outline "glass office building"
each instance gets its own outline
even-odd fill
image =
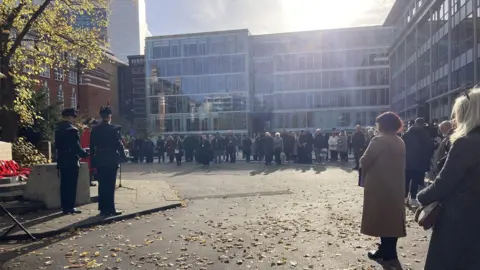
[[[226,31],[169,36],[149,37],[146,41],[146,77],[147,123],[149,130],[155,134],[184,133],[204,133],[219,132],[223,133],[231,130],[236,133],[247,133],[249,123],[248,116],[250,108],[249,103],[249,49],[248,42],[249,34],[248,30]]]
[[[377,26],[340,29],[251,36],[251,63],[252,91],[253,99],[252,128],[254,132],[266,130],[293,130],[321,128],[327,130],[334,128],[341,129],[353,129],[356,124],[373,125],[378,114],[389,109],[389,73],[388,50],[394,35],[393,28]]]
[[[407,5],[404,1],[397,0],[383,25],[396,27],[396,35],[390,51],[391,81],[392,110],[396,111],[406,120],[412,120],[417,117],[424,117],[431,121],[440,121],[449,118],[455,97],[464,90],[480,82],[480,60],[478,51],[480,47],[480,28],[478,23],[480,14],[480,0],[409,0]]]

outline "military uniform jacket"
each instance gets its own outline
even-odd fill
[[[57,128],[55,132],[55,146],[57,153],[57,165],[59,168],[72,167],[80,167],[79,159],[88,156],[87,152],[81,148],[80,143],[80,139],[79,132],[77,128],[67,121],[62,121],[57,124]]]
[[[118,167],[118,166],[122,159],[126,159],[123,145],[121,140],[120,129],[119,127],[106,122],[102,122],[102,123],[94,127],[91,132],[90,145],[90,153],[92,157],[92,163],[93,167],[97,168],[102,167]]]

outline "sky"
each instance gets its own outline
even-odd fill
[[[382,24],[390,9],[393,4],[394,0],[146,0],[147,18],[148,27],[152,35],[162,35],[239,29],[248,28],[252,34],[262,34],[323,29],[339,28]]]

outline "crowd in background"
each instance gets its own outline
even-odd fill
[[[189,134],[185,136],[175,135],[161,136],[155,142],[151,139],[133,139],[127,144],[132,162],[140,162],[153,163],[156,156],[159,163],[176,163],[180,165],[182,161],[189,162],[195,161],[202,164],[207,165],[211,162],[218,163],[226,162],[235,163],[240,153],[246,162],[254,161],[263,162],[267,165],[287,163],[293,163],[306,164],[319,163],[329,160],[333,162],[339,161],[347,162],[350,154],[354,156],[358,169],[358,160],[366,142],[374,136],[373,128],[363,129],[357,125],[356,132],[347,134],[344,130],[338,131],[334,129],[330,132],[324,134],[320,128],[313,132],[303,130],[299,132],[287,131],[274,133],[267,132],[250,136],[242,135],[238,136],[229,131],[225,136],[218,133],[206,135]]]

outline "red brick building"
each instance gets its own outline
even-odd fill
[[[99,108],[108,104],[113,105],[114,113],[119,110],[115,108],[118,103],[118,67],[127,65],[119,60],[111,53],[111,52],[106,51],[104,60],[96,69],[80,71],[77,75],[77,69],[66,71],[55,68],[46,69],[46,71],[39,75],[40,84],[39,88],[47,89],[51,104],[58,103],[61,108],[77,108],[81,117],[97,117]],[[78,76],[80,79],[79,83],[77,80]]]

